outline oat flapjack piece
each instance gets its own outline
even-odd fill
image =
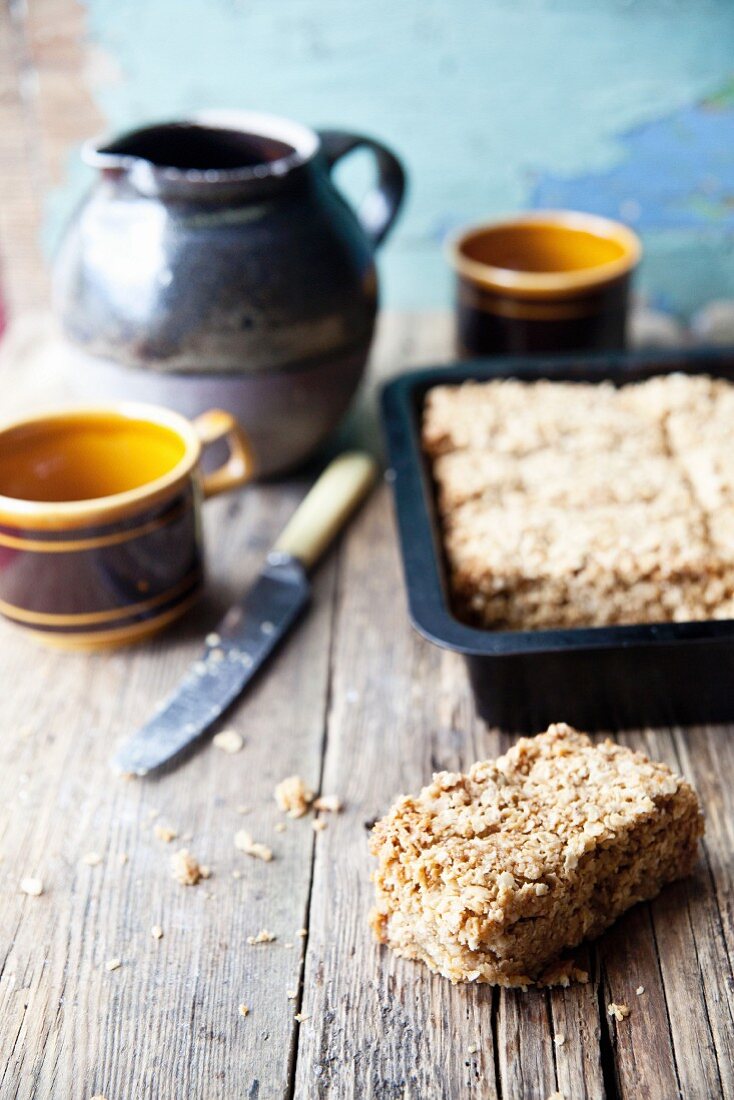
[[[598,745],[566,725],[558,724],[534,738],[524,738],[497,760],[476,763],[466,774],[441,772],[417,796],[403,796],[373,829],[370,847],[379,864],[373,875],[377,900],[371,919],[377,939],[405,957],[420,960],[455,983],[475,981],[510,986],[554,981],[553,975],[568,973],[556,963],[561,953],[600,933],[630,906],[655,896],[664,884],[691,872],[704,824],[694,789],[667,767],[610,740]]]

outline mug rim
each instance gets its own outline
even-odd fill
[[[107,404],[77,404],[43,410],[0,423],[0,448],[6,434],[36,424],[52,424],[69,420],[90,420],[113,417],[122,420],[143,422],[168,429],[184,441],[184,453],[172,468],[165,473],[135,488],[99,497],[64,501],[39,501],[0,495],[0,523],[13,526],[20,525],[29,530],[61,530],[113,521],[139,512],[141,505],[153,505],[169,496],[173,490],[189,477],[199,461],[202,445],[193,423],[175,411],[152,404],[125,401]]]
[[[538,210],[494,219],[465,226],[449,237],[446,247],[449,261],[458,275],[471,283],[492,292],[534,298],[558,298],[578,296],[603,287],[627,275],[639,264],[642,254],[642,244],[637,234],[623,223],[600,215],[570,210]],[[501,267],[470,258],[462,251],[470,241],[490,231],[523,226],[546,226],[554,229],[579,231],[620,244],[624,251],[619,258],[588,267],[556,272],[534,272]]]

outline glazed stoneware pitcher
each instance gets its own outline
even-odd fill
[[[165,404],[192,418],[211,406],[226,409],[236,417],[252,441],[259,476],[266,476],[298,465],[325,439],[343,416],[363,373],[377,309],[377,281],[373,255],[394,221],[404,193],[404,173],[394,154],[371,138],[339,131],[318,132],[281,118],[246,112],[220,111],[198,115],[192,121],[150,126],[109,142],[86,145],[83,158],[100,172],[96,183],[70,223],[54,266],[54,300],[65,333],[74,348],[74,389],[87,400],[127,399]],[[339,159],[360,146],[372,152],[376,163],[376,182],[355,214],[334,185],[330,172]]]

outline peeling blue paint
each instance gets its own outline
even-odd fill
[[[730,150],[734,124],[730,81],[734,41],[734,4],[729,0],[436,0],[176,0],[86,0],[91,44],[119,70],[119,78],[96,82],[92,94],[113,130],[214,106],[248,107],[290,115],[311,124],[338,125],[375,133],[402,153],[412,179],[407,212],[381,259],[385,300],[392,306],[421,307],[448,304],[451,284],[440,246],[446,232],[461,224],[566,195],[583,206],[619,211],[620,200],[638,204],[647,253],[644,282],[652,296],[683,313],[699,302],[698,281],[734,295],[734,257],[729,236],[734,213],[727,203],[734,187]],[[73,165],[63,186],[49,200],[46,236],[49,244],[86,184],[85,173]],[[709,168],[699,174],[701,151]]]
[[[734,230],[734,110],[695,105],[635,128],[620,136],[623,158],[609,170],[576,175],[569,178],[550,175],[540,176],[531,195],[532,205],[539,207],[567,207],[585,209],[611,217],[623,218],[642,232],[666,230]]]

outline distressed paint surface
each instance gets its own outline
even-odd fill
[[[734,293],[732,138],[734,130],[731,76],[734,35],[734,4],[721,0],[529,0],[281,0],[86,0],[89,41],[88,77],[94,100],[114,131],[154,118],[185,116],[196,109],[220,106],[249,107],[288,115],[315,125],[337,125],[375,133],[401,153],[411,175],[411,189],[406,213],[382,257],[384,300],[395,307],[447,305],[451,286],[440,246],[447,232],[461,224],[519,208],[556,202],[623,215],[641,229],[648,254],[642,281],[654,300],[684,315],[706,298]],[[45,242],[50,247],[88,180],[71,149],[67,179],[48,199]],[[353,192],[364,186],[364,165],[346,167],[339,178]]]

